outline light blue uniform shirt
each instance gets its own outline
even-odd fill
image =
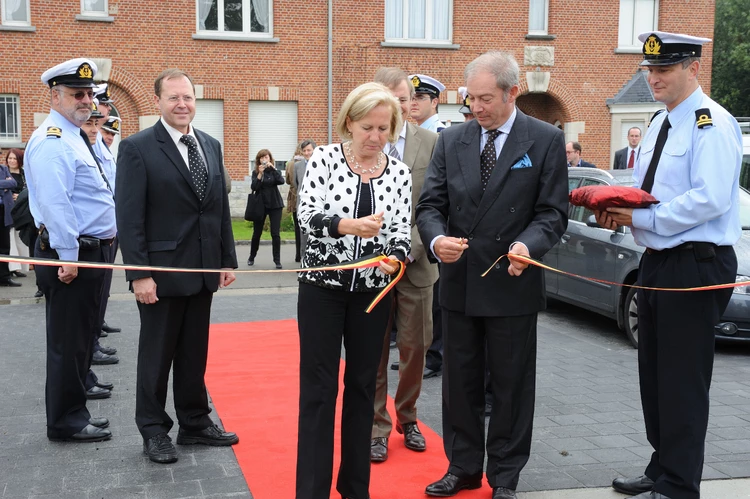
[[[664,120],[668,116],[671,126],[656,172],[651,193],[660,203],[647,208],[633,210],[632,231],[636,243],[659,251],[692,241],[709,242],[722,246],[734,245],[742,235],[739,214],[739,176],[742,154],[742,141],[740,128],[736,121],[727,111],[704,94],[700,87],[669,113],[664,112],[655,117],[642,140],[633,175],[637,187],[641,185],[654,152],[657,136]],[[708,108],[714,125],[698,129],[695,110]]]
[[[110,185],[113,193],[115,192],[116,163],[113,155],[104,143],[100,131],[97,134],[97,139],[95,143],[92,147],[100,163]]]
[[[435,114],[423,122],[420,127],[427,129],[436,133],[438,133],[444,129],[447,126],[439,120],[439,115]]]
[[[25,151],[25,170],[29,192],[29,205],[37,227],[44,223],[50,235],[50,246],[55,249],[62,260],[78,260],[78,237],[82,235],[103,239],[113,238],[116,233],[114,198],[106,185],[92,156],[77,127],[56,111],[51,110],[50,115],[32,135]],[[61,137],[48,136],[48,127],[59,127],[62,132]]]

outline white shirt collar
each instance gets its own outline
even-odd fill
[[[509,134],[515,121],[517,114],[517,110],[514,106],[512,113],[506,122],[498,128],[499,131],[507,135]],[[482,132],[485,136],[487,134],[488,130],[482,127]]]
[[[176,144],[181,144],[180,139],[184,134],[171,126],[165,121],[163,117],[159,119],[175,143]],[[187,135],[193,136],[197,143],[197,138],[195,135],[192,125],[189,125],[189,130]]]

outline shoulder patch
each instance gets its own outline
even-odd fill
[[[648,126],[650,126],[654,119],[665,110],[663,109],[659,109],[661,110],[657,110],[652,116],[648,123]]]
[[[709,108],[702,108],[695,111],[696,121],[697,127],[700,129],[714,125],[713,124],[711,114]]]
[[[61,128],[52,126],[47,128],[47,137],[52,137],[61,138],[62,132]]]

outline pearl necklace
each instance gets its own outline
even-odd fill
[[[370,168],[365,168],[360,165],[357,160],[351,149],[351,141],[345,143],[344,146],[346,154],[351,157],[353,163],[352,167],[355,171],[359,171],[363,174],[372,174],[376,172],[381,169],[382,163],[382,155],[379,151],[378,155],[377,164]]]

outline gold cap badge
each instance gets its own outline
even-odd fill
[[[416,76],[413,76],[411,80],[412,84],[415,88],[419,87],[421,83],[421,81],[419,77],[415,75]]]
[[[93,77],[93,71],[91,67],[90,67],[88,63],[84,63],[79,67],[78,72],[79,78],[84,79],[92,79]]]
[[[649,55],[660,55],[661,50],[661,46],[660,39],[655,35],[651,35],[645,40],[643,50],[644,54]]]

